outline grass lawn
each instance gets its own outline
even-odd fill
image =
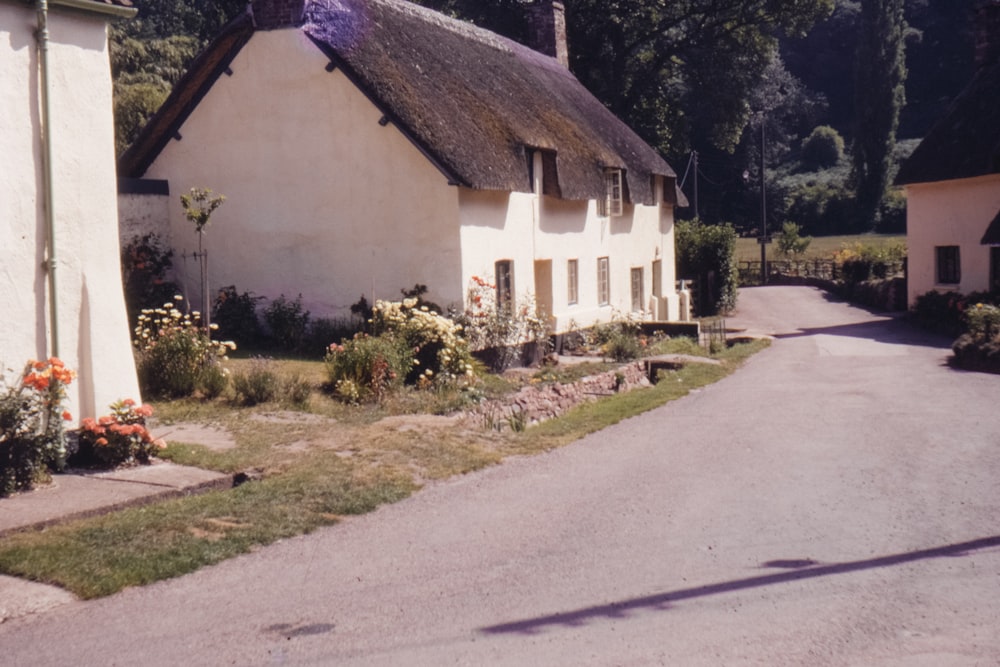
[[[224,400],[209,401],[185,400],[153,404],[159,421],[192,421],[223,426],[233,434],[237,446],[218,452],[193,443],[173,442],[162,457],[181,463],[228,472],[252,470],[259,479],[228,490],[174,500],[47,528],[8,535],[0,543],[0,573],[58,585],[85,599],[109,595],[124,588],[179,576],[270,543],[335,523],[343,516],[365,513],[380,505],[404,498],[428,482],[472,471],[501,462],[506,456],[531,454],[566,445],[585,435],[661,405],[731,374],[750,356],[767,346],[766,340],[732,346],[715,355],[721,365],[693,364],[668,374],[654,387],[620,394],[578,407],[564,415],[522,431],[494,431],[476,421],[443,415],[471,399],[457,391],[405,391],[378,406],[345,406],[331,399],[318,389],[324,378],[322,362],[275,362],[282,374],[296,373],[317,385],[304,408],[273,403],[244,409]],[[475,389],[483,397],[515,389],[518,381],[491,376]],[[581,369],[545,369],[544,382],[557,381]],[[249,361],[233,360],[234,370]]]
[[[863,245],[884,246],[900,243],[906,244],[906,235],[869,234],[860,234],[858,235],[844,235],[820,237],[814,237],[805,253],[798,259],[829,259],[839,250],[844,247],[859,243]],[[755,238],[738,238],[736,246],[736,261],[760,261],[760,248]],[[776,243],[771,243],[767,249],[767,255],[769,259],[787,259],[778,253]]]

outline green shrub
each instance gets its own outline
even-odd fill
[[[301,293],[295,300],[289,300],[282,294],[271,302],[264,310],[264,319],[269,331],[273,344],[280,350],[292,352],[301,350],[307,334],[310,316],[310,312],[303,309]]]
[[[64,425],[72,416],[61,408],[66,396],[65,389],[76,376],[57,359],[53,358],[45,362],[31,361],[26,367],[15,386],[8,386],[4,377],[0,376],[0,469],[0,497],[19,491],[29,490],[52,470],[59,470],[65,465],[66,441]]]
[[[856,284],[873,279],[888,279],[902,269],[903,260],[906,256],[906,248],[904,243],[895,243],[887,245],[871,245],[858,242],[853,244],[843,246],[834,256],[834,260],[841,268],[843,279],[847,284]]]
[[[777,243],[779,252],[786,256],[802,254],[807,250],[813,238],[807,236],[805,237],[800,236],[801,229],[800,225],[790,221],[783,224],[782,231],[777,238]]]
[[[146,419],[152,415],[152,408],[147,405],[137,405],[132,399],[125,399],[112,404],[110,414],[96,418],[87,418],[82,420],[78,441],[78,448],[69,461],[75,465],[106,467],[110,468],[135,463],[148,464],[155,453],[165,446],[162,440],[155,439],[146,427]]]
[[[121,253],[123,288],[130,323],[135,324],[142,309],[153,307],[171,299],[178,291],[177,284],[167,279],[167,273],[172,266],[173,251],[165,246],[161,238],[154,233],[133,238],[123,246]]]
[[[734,228],[728,223],[720,225],[704,225],[697,221],[680,221],[675,225],[676,233],[677,276],[683,279],[693,278],[698,280],[699,290],[695,310],[700,317],[730,312],[735,308],[738,290],[738,272],[735,251],[737,235]]]
[[[144,393],[153,396],[172,398],[190,396],[200,390],[207,396],[212,395],[218,387],[221,361],[228,351],[236,348],[235,343],[212,341],[209,331],[197,325],[197,313],[183,315],[178,308],[180,297],[175,297],[176,303],[166,303],[162,308],[142,310],[135,331],[135,344],[137,351],[137,368],[140,385]]]
[[[308,381],[297,374],[293,374],[285,379],[282,384],[282,397],[284,401],[294,406],[302,406],[306,405],[312,392],[312,386]]]
[[[403,380],[413,367],[413,351],[404,340],[389,335],[377,336],[359,334],[343,343],[330,345],[325,361],[329,383],[334,395],[344,402],[352,403],[382,400],[388,392],[402,384]]]
[[[966,332],[969,324],[966,312],[977,304],[1000,306],[1000,292],[977,292],[965,295],[952,291],[943,293],[932,290],[922,295],[919,295],[911,308],[911,319],[919,326],[928,330],[954,336],[958,336]]]
[[[233,373],[232,382],[237,401],[247,406],[252,406],[273,401],[278,396],[281,389],[281,383],[272,361],[262,357],[254,357],[250,362],[248,368]]]
[[[827,126],[817,126],[802,143],[801,160],[804,167],[811,170],[815,170],[837,166],[843,158],[844,152],[844,140],[834,128]]]
[[[396,338],[413,351],[414,365],[405,378],[406,383],[411,384],[460,380],[472,376],[472,357],[465,339],[462,335],[462,327],[454,321],[430,310],[426,305],[421,306],[417,297],[409,297],[400,302],[377,301],[373,310],[372,329],[375,335],[386,335]]]
[[[983,341],[992,341],[1000,336],[1000,307],[986,303],[978,302],[965,310],[965,320],[967,325],[968,333],[976,339]]]
[[[261,327],[257,312],[258,303],[265,297],[254,296],[251,292],[238,293],[234,284],[220,289],[216,296],[213,307],[212,322],[218,327],[217,334],[220,338],[234,341],[242,347],[254,347],[259,344],[261,337]]]
[[[468,290],[465,310],[456,316],[456,320],[461,326],[470,350],[476,351],[493,372],[502,372],[520,358],[523,346],[531,344],[544,354],[551,342],[546,313],[539,311],[533,295],[527,294],[510,304],[498,304],[497,299],[497,286],[478,276],[473,276]]]

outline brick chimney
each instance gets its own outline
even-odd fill
[[[555,58],[565,67],[569,68],[569,56],[567,44],[565,10],[563,2],[556,0],[537,0],[527,8],[529,22],[528,29],[529,46],[535,50]]]
[[[255,29],[266,30],[301,26],[304,22],[304,7],[307,0],[251,0]]]
[[[1000,63],[1000,0],[986,0],[977,7],[975,23],[975,63],[978,68]]]

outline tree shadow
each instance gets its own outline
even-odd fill
[[[642,610],[669,610],[674,602],[749,589],[871,569],[895,566],[925,559],[966,556],[972,552],[1000,546],[1000,535],[985,538],[927,549],[843,563],[819,564],[809,559],[794,559],[770,561],[761,567],[789,569],[788,571],[682,589],[559,613],[484,627],[479,631],[488,634],[535,634],[550,626],[578,627],[596,618],[626,618],[630,612]]]
[[[789,339],[820,335],[842,336],[870,340],[887,344],[906,345],[944,349],[950,349],[953,340],[949,337],[919,329],[901,317],[892,317],[891,319],[868,321],[832,326],[809,328],[800,328],[795,331],[774,334],[775,339]]]

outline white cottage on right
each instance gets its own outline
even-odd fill
[[[933,291],[967,293],[1000,290],[1000,119],[1000,0],[991,0],[978,7],[976,55],[977,70],[971,82],[953,102],[945,116],[933,127],[898,173],[895,183],[905,186],[907,197],[908,302],[911,307],[920,295]]]

